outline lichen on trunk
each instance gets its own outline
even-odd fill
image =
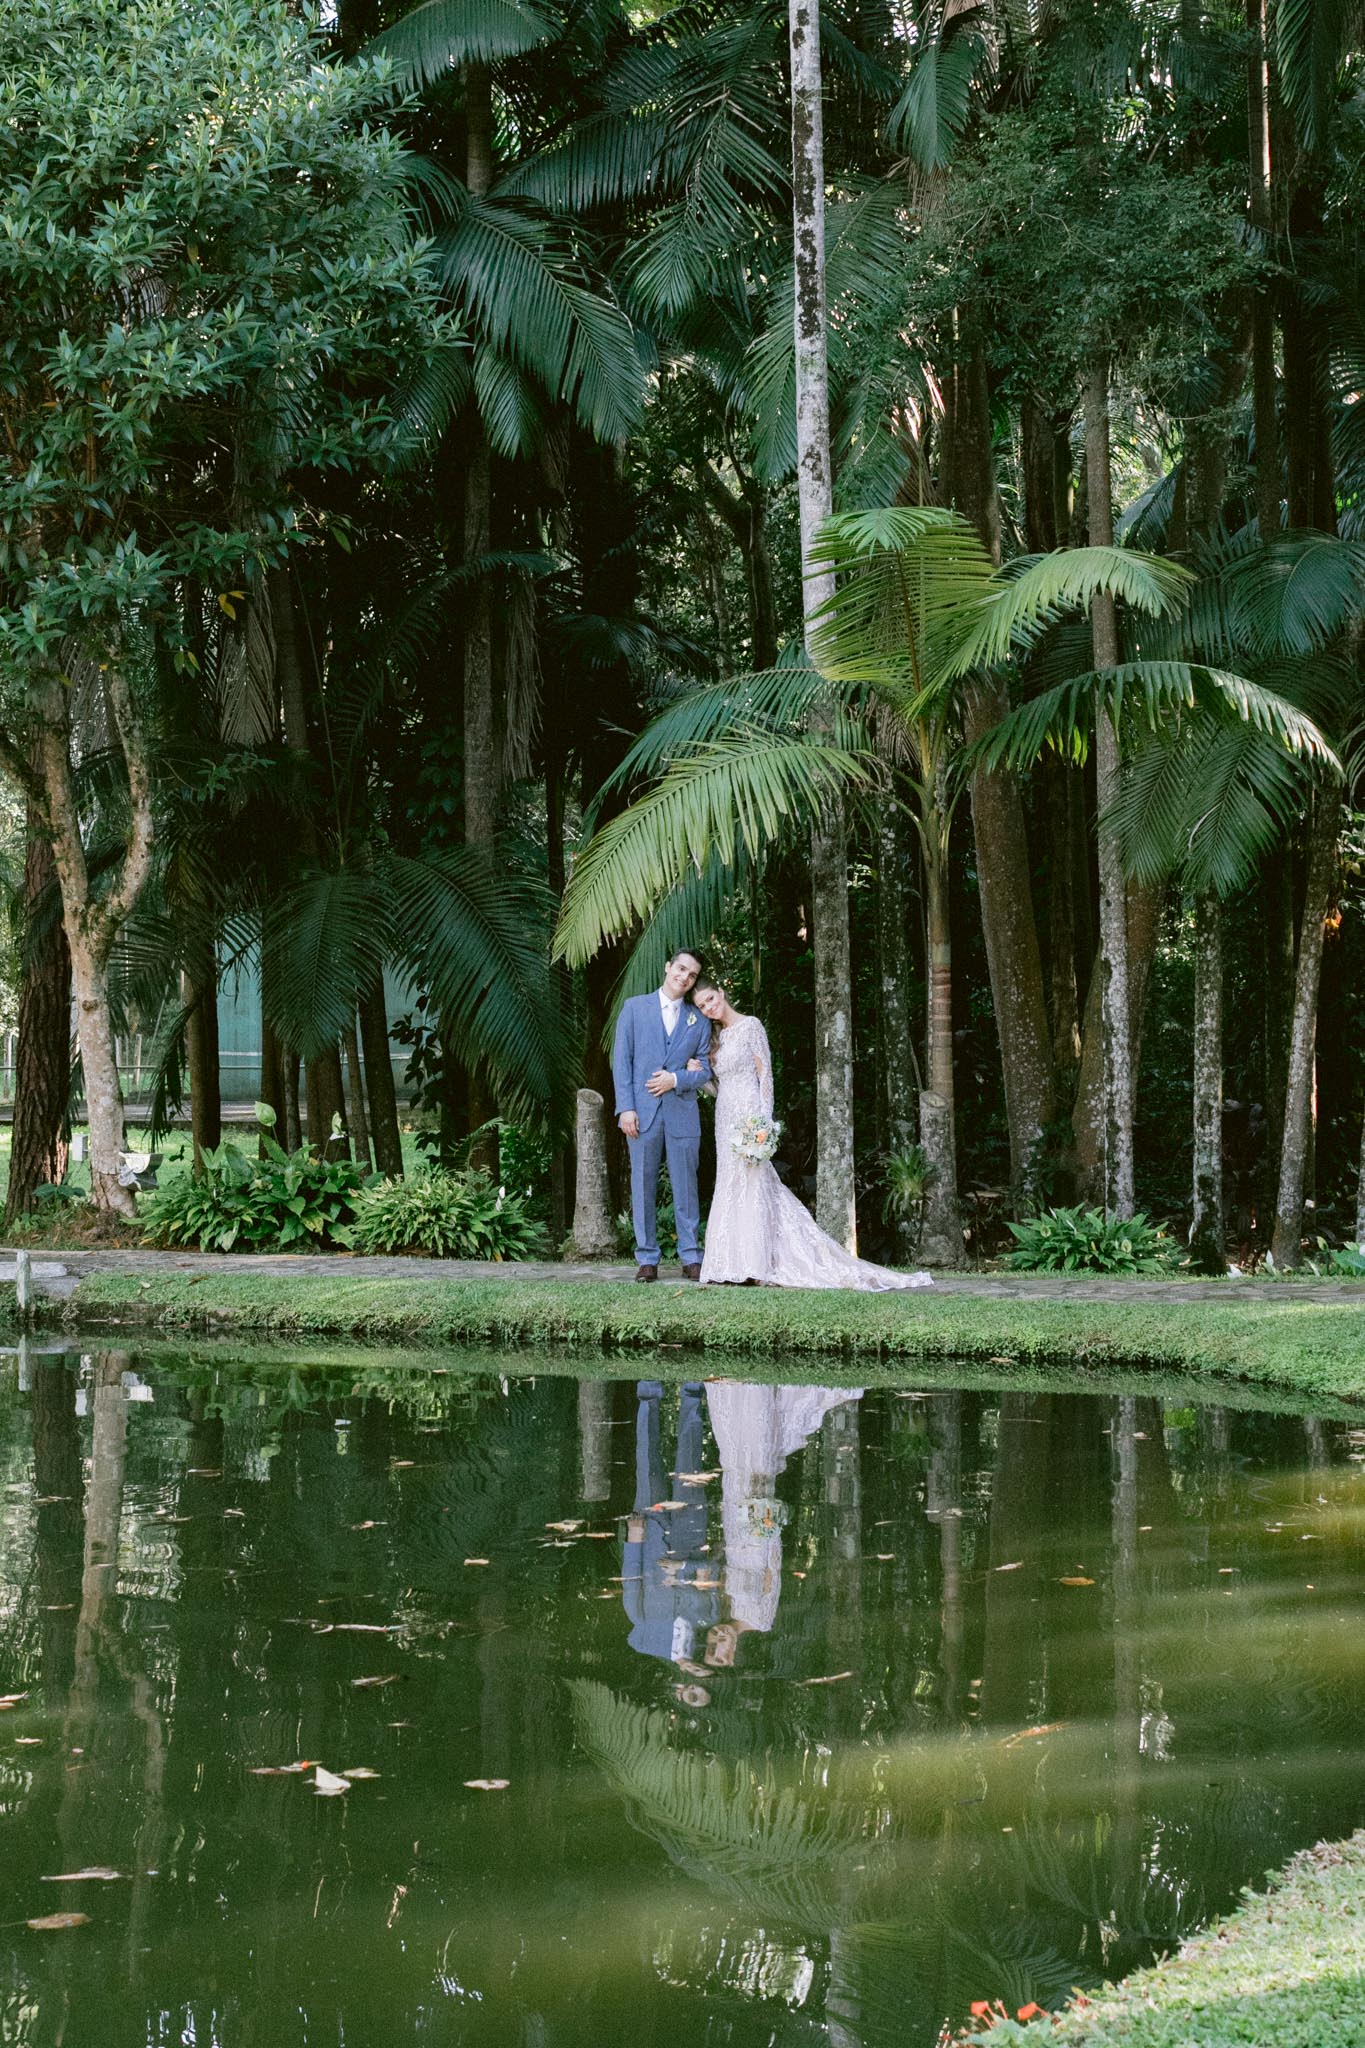
[[[1300,1261],[1308,1159],[1310,1154],[1317,1016],[1325,923],[1330,912],[1336,884],[1337,835],[1341,812],[1340,795],[1332,788],[1318,793],[1310,832],[1309,857],[1296,976],[1272,1256],[1277,1267],[1292,1270]]]
[[[1196,899],[1194,938],[1193,1069],[1193,1206],[1189,1241],[1192,1263],[1201,1271],[1221,1273],[1226,1265],[1222,1121],[1223,1105],[1223,988],[1222,907],[1214,893],[1205,891]]]

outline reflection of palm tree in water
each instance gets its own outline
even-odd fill
[[[703,1408],[701,1383],[688,1381],[680,1389],[675,1476],[671,1480],[664,1468],[661,1444],[662,1384],[643,1380],[638,1383],[635,1498],[625,1545],[623,1599],[631,1623],[630,1646],[640,1653],[674,1663],[693,1660],[708,1628],[719,1619],[718,1583],[706,1550],[707,1514],[703,1487],[697,1478],[703,1457]]]

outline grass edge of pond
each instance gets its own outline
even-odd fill
[[[240,1273],[206,1275],[99,1273],[81,1280],[60,1314],[71,1330],[121,1328],[299,1338],[333,1336],[411,1344],[504,1347],[576,1346],[584,1352],[653,1352],[665,1348],[748,1361],[782,1359],[784,1372],[801,1360],[839,1360],[864,1376],[871,1365],[954,1359],[1011,1367],[1156,1368],[1351,1402],[1365,1395],[1365,1304],[1199,1299],[1141,1300],[994,1300],[957,1294],[859,1295],[596,1283],[481,1281]]]
[[[1356,2048],[1365,2035],[1365,1829],[1340,1842],[1318,1844],[1299,1853],[1259,1891],[1247,1891],[1239,1908],[1188,1939],[1174,1955],[1113,1983],[1056,2016],[1054,2024],[1009,2020],[970,2037],[998,2047],[1045,2038],[1063,2048],[1246,2048],[1250,2042],[1278,2048]]]

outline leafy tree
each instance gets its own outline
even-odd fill
[[[112,948],[151,871],[157,814],[146,701],[133,667],[136,636],[164,646],[192,689],[195,656],[182,635],[181,585],[199,578],[225,605],[298,537],[292,477],[301,469],[352,465],[384,450],[394,434],[378,375],[446,340],[410,217],[403,150],[373,119],[390,94],[382,68],[334,69],[284,0],[209,0],[189,10],[165,0],[96,0],[76,18],[55,0],[0,7],[0,170],[5,190],[0,256],[10,316],[0,348],[0,399],[9,451],[0,497],[0,664],[5,711],[0,758],[43,811],[61,886],[91,1127],[93,1192],[101,1207],[132,1209],[118,1176],[124,1121],[110,1020],[108,977]],[[83,701],[102,704],[126,782],[127,851],[99,881],[86,860],[75,778]]]

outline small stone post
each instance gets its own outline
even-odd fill
[[[572,1257],[582,1260],[610,1260],[616,1253],[615,1232],[611,1213],[607,1161],[607,1129],[604,1099],[599,1092],[585,1088],[577,1091],[576,1130],[576,1175],[575,1204],[570,1248]]]
[[[16,1304],[20,1329],[28,1329],[32,1314],[32,1279],[31,1256],[29,1252],[21,1249],[16,1252]]]

